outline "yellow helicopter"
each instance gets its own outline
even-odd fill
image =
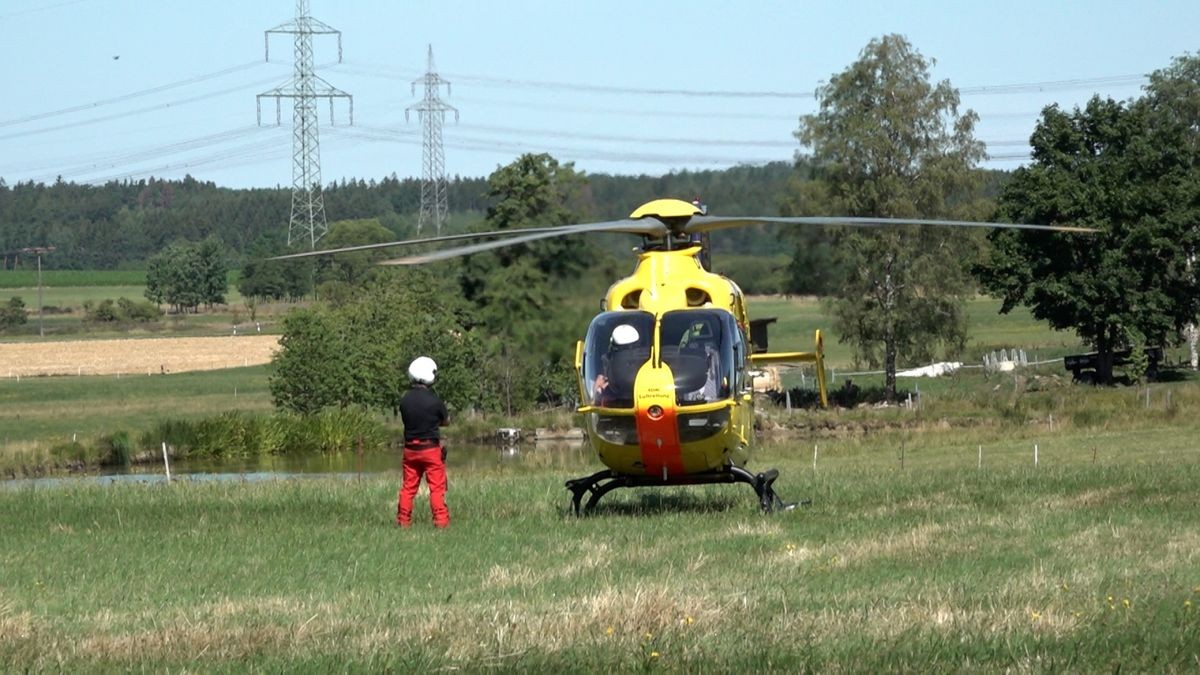
[[[383,266],[424,264],[546,238],[597,232],[619,232],[642,235],[643,243],[634,272],[611,285],[583,340],[577,342],[575,364],[581,405],[576,409],[585,416],[588,440],[607,469],[566,482],[576,515],[592,509],[605,494],[617,488],[742,482],[754,488],[763,512],[793,508],[773,491],[778,470],[753,473],[746,468],[754,443],[753,369],[769,363],[813,362],[821,404],[827,405],[822,336],[817,330],[813,352],[766,353],[764,339],[755,341],[744,295],[735,282],[708,269],[706,238],[714,230],[762,223],[861,226],[928,225],[1073,231],[1090,231],[1077,227],[914,219],[843,217],[725,217],[708,215],[700,203],[661,198],[642,205],[626,219],[576,225],[438,237],[284,256],[280,258],[479,237],[505,238],[384,261]]]

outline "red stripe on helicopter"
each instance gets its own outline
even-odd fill
[[[642,463],[648,475],[666,478],[682,476],[686,473],[682,460],[675,406],[652,405],[645,408],[638,408],[636,416],[636,426],[642,457]]]

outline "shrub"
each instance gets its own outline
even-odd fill
[[[177,457],[245,457],[270,454],[317,453],[335,453],[357,450],[358,439],[362,438],[364,450],[376,450],[386,447],[389,437],[387,429],[376,417],[360,409],[350,408],[331,408],[309,415],[283,413],[269,416],[251,415],[240,412],[229,412],[199,420],[164,420],[139,437],[139,446],[149,449],[157,448],[163,441],[172,447]]]
[[[0,307],[0,331],[15,327],[27,323],[27,315],[24,302],[20,296],[14,296],[4,305]]]
[[[124,431],[120,431],[101,437],[98,444],[99,456],[99,463],[103,465],[111,465],[128,466],[132,463],[133,449],[133,444],[128,433]]]
[[[111,299],[105,299],[97,303],[87,299],[83,304],[84,321],[96,323],[110,323],[135,321],[142,322],[157,320],[163,315],[162,310],[154,303],[143,301],[135,301],[121,296],[115,302]]]

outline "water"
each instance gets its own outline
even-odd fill
[[[342,480],[389,474],[399,483],[401,470],[401,452],[397,450],[359,455],[348,453],[336,455],[274,456],[246,458],[171,461],[171,477],[173,481],[209,482],[213,481],[242,482],[325,479]],[[504,448],[494,445],[454,444],[449,447],[447,463],[449,473],[485,471],[497,472],[520,471],[532,468],[552,468],[574,476],[603,468],[587,444],[525,444]],[[0,489],[42,488],[69,485],[164,484],[166,477],[161,463],[127,467],[109,467],[95,474],[0,481]]]

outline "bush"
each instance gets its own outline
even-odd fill
[[[98,445],[100,465],[121,466],[128,466],[132,463],[133,451],[133,444],[128,433],[124,431],[120,431],[101,437]]]
[[[87,299],[83,304],[85,322],[104,323],[145,322],[159,319],[163,314],[162,310],[154,303],[143,301],[136,301],[121,297],[114,301],[107,298],[97,303]]]
[[[25,308],[25,304],[21,297],[15,295],[4,305],[0,307],[0,331],[1,331],[27,323],[27,314]]]

